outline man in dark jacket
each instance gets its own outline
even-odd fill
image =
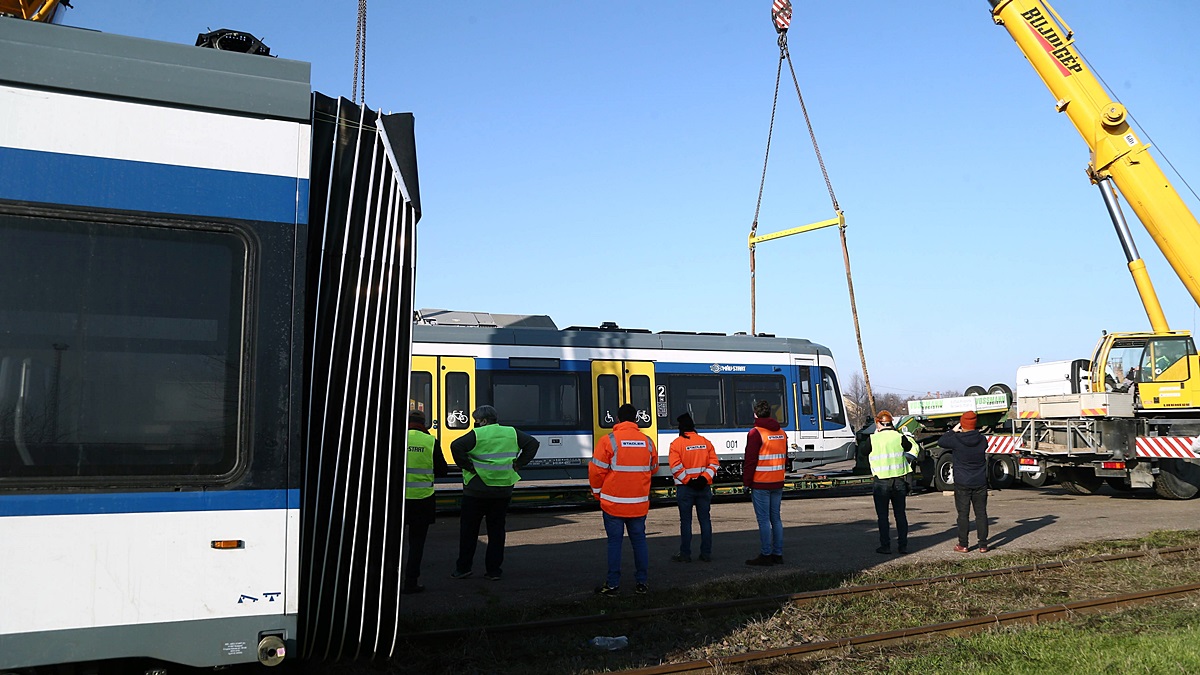
[[[958,531],[958,543],[953,549],[964,554],[969,551],[968,542],[970,510],[973,506],[977,525],[979,552],[988,552],[987,477],[987,439],[977,429],[977,415],[973,412],[966,412],[961,416],[959,425],[939,438],[938,445],[952,451],[952,460]]]
[[[451,442],[451,452],[456,464],[462,469],[464,484],[460,516],[460,540],[459,555],[452,578],[463,579],[471,576],[473,559],[477,547],[480,524],[486,519],[488,542],[485,557],[485,579],[496,581],[501,579],[506,531],[506,513],[515,483],[521,478],[517,471],[533,459],[540,445],[535,438],[514,428],[498,424],[498,416],[494,407],[485,404],[473,412],[474,429]]]

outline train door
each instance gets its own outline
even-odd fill
[[[803,448],[803,440],[807,438],[810,445],[819,435],[820,425],[819,410],[817,400],[817,375],[816,358],[809,356],[794,356],[794,364],[797,369],[797,375],[792,384],[793,409],[796,426],[794,444]]]
[[[470,413],[475,409],[475,363],[473,357],[450,357],[414,356],[412,360],[412,370],[410,386],[410,408],[424,411],[431,434],[438,439],[447,462],[453,464],[450,448],[452,442],[472,429]]]
[[[657,416],[655,408],[654,362],[634,361],[597,361],[592,361],[592,404],[594,441],[609,433],[617,421],[617,409],[626,402],[637,408],[637,423],[640,429],[657,443]]]

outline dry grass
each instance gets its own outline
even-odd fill
[[[1200,581],[1200,555],[1184,554],[1098,564],[1077,564],[1058,569],[893,590],[866,597],[823,600],[766,611],[709,616],[685,609],[649,622],[630,621],[529,634],[478,635],[463,641],[437,644],[409,644],[390,672],[419,673],[557,674],[603,672],[664,662],[704,659],[948,621]],[[1100,542],[1053,551],[1017,553],[872,570],[852,576],[802,575],[778,578],[772,588],[763,589],[761,580],[717,583],[701,591],[709,601],[910,579],[1171,546],[1200,545],[1200,531],[1160,532],[1139,540]],[[766,664],[718,668],[720,673],[832,673],[929,672],[922,667],[902,665],[907,657],[922,660],[930,648],[907,645],[878,652],[843,652],[816,660],[788,659]],[[970,659],[977,637],[958,641],[935,640],[930,645],[950,645],[963,662],[948,657],[940,663],[950,672],[992,672],[969,669],[1002,665],[1007,655],[986,650]],[[532,608],[529,618],[544,618],[620,611],[630,599],[623,598],[617,603],[577,603]],[[604,653],[586,644],[597,633],[630,636],[629,649]],[[678,596],[668,591],[640,598],[637,607],[670,606]],[[450,624],[474,625],[488,618],[487,613],[445,618]],[[1082,642],[1101,620],[1089,619],[1075,626]],[[1128,616],[1159,616],[1162,610],[1127,610]],[[367,672],[348,667],[343,673]],[[1004,630],[997,635],[1020,634]]]

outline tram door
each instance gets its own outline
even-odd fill
[[[796,420],[796,436],[792,443],[803,448],[805,438],[810,445],[820,434],[820,415],[818,391],[818,370],[815,357],[801,356],[794,356],[794,364],[797,369],[796,379],[792,383],[792,395],[794,419]]]
[[[443,454],[448,463],[454,465],[450,450],[450,443],[472,429],[471,415],[475,407],[475,360],[470,357],[451,357],[413,356],[412,363],[409,410],[421,410],[425,414],[430,431],[439,441]]]
[[[617,411],[621,405],[628,403],[637,408],[637,426],[658,445],[657,415],[654,404],[654,362],[634,361],[595,361],[591,362],[592,382],[592,403],[594,443],[610,432],[617,422]]]

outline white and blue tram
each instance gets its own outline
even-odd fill
[[[495,406],[503,422],[536,436],[541,443],[537,457],[523,473],[525,479],[585,478],[594,442],[613,427],[618,406],[628,402],[638,408],[638,425],[659,442],[660,476],[668,476],[667,453],[679,414],[690,412],[699,431],[716,445],[726,479],[740,475],[747,430],[753,425],[753,402],[762,398],[771,402],[774,415],[788,435],[790,468],[797,470],[854,458],[853,432],[847,422],[833,355],[828,348],[803,339],[707,333],[658,332],[620,328],[614,324],[558,329],[550,317],[421,310],[414,330],[409,406],[425,411],[447,455],[449,442],[471,429],[470,411],[483,403]]]
[[[345,652],[387,655],[396,641],[403,459],[392,462],[393,435],[403,436],[411,319],[413,231],[419,213],[410,115],[383,115],[311,92],[308,63],[119,36],[0,17],[0,475],[0,671],[76,662],[144,658],[204,667],[280,659],[299,643],[311,656],[336,658]]]

